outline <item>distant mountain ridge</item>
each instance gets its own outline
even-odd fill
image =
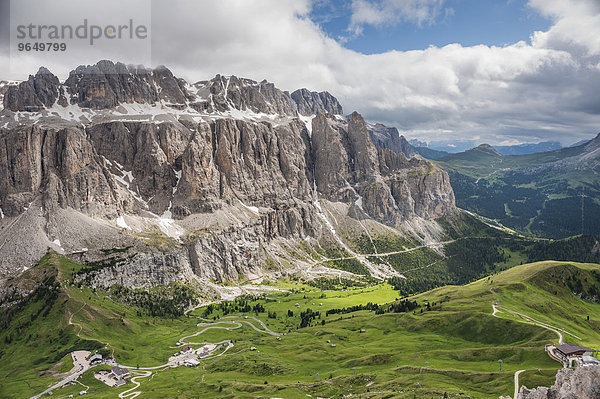
[[[441,158],[449,154],[449,152],[435,150],[428,147],[413,147],[413,150],[420,155],[427,159],[434,160],[440,159]]]
[[[504,155],[522,155],[555,150],[563,148],[560,142],[554,141],[545,141],[547,142],[532,143],[520,144],[516,145],[504,146],[493,146],[496,150]]]
[[[454,143],[450,142],[433,142],[428,144],[417,140],[411,140],[411,144],[417,151],[428,152],[433,156],[439,157],[443,153],[447,154],[463,152],[478,146],[475,141],[464,141],[458,140]],[[516,145],[492,145],[496,150],[504,155],[522,155],[548,151],[564,148],[558,141],[544,141],[546,142],[520,144]],[[577,144],[589,141],[585,140]]]
[[[496,145],[492,146],[497,152],[503,155],[525,155],[556,150],[564,148],[559,142],[553,141],[546,141],[548,142],[533,143],[505,146]],[[467,151],[469,150],[451,152],[438,150],[431,148],[423,142],[414,139],[409,141],[414,151],[427,159],[437,160],[450,154],[455,154]],[[568,147],[576,147],[589,142],[591,140],[582,140]],[[470,149],[477,148],[478,147],[474,147]]]
[[[447,155],[437,160],[438,164],[449,172],[452,185],[455,191],[458,206],[499,221],[506,226],[530,234],[556,238],[565,237],[578,234],[596,234],[600,232],[600,134],[592,140],[578,146],[538,153],[522,155],[503,155],[488,146],[482,146],[460,153]]]
[[[498,157],[504,156],[499,152],[492,146],[488,144],[482,144],[474,148],[463,152],[453,154],[449,154],[440,160],[451,159],[462,159],[467,160],[484,159],[489,156]]]

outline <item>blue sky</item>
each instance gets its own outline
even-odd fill
[[[481,44],[491,46],[505,46],[522,40],[529,42],[530,36],[534,31],[545,31],[552,25],[552,21],[527,5],[527,1],[521,0],[449,0],[442,5],[438,16],[433,20],[419,24],[408,21],[399,21],[386,23],[376,26],[369,24],[362,25],[363,34],[354,37],[348,29],[351,24],[352,0],[322,0],[314,3],[309,17],[329,36],[341,42],[346,48],[366,54],[382,53],[393,50],[403,51],[424,49],[430,46],[442,47],[452,43],[459,43],[465,46],[472,46]],[[369,3],[378,4],[374,0]]]

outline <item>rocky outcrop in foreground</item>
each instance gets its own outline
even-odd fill
[[[600,366],[587,366],[574,369],[562,369],[557,372],[555,384],[551,388],[543,387],[539,387],[532,390],[522,387],[516,399],[596,399],[600,398]]]

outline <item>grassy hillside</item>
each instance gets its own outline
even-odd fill
[[[499,172],[505,170],[514,170],[534,167],[583,154],[587,143],[576,147],[569,147],[551,151],[522,155],[502,155],[491,147],[481,146],[459,153],[449,154],[439,159],[439,163],[447,165],[467,176],[475,178],[494,177]]]
[[[0,351],[0,397],[28,397],[40,392],[57,380],[52,375],[57,371],[66,372],[71,368],[62,364],[71,364],[70,352],[77,350],[95,350],[103,348],[116,354],[123,363],[134,364],[141,361],[158,364],[173,351],[165,345],[156,346],[156,342],[172,341],[191,326],[183,318],[151,317],[141,316],[143,309],[109,299],[109,292],[96,291],[86,287],[79,288],[71,284],[73,275],[82,267],[52,252],[44,257],[37,266],[25,272],[20,278],[38,280],[41,284],[27,300],[16,306],[0,310],[0,340],[3,344]]]
[[[554,238],[560,238],[580,234],[600,234],[600,180],[597,157],[586,144],[580,146],[533,154],[512,156],[504,156],[490,148],[480,147],[457,154],[450,154],[437,160],[438,164],[449,173],[452,186],[455,191],[457,206],[496,220],[506,226],[530,235]],[[599,137],[593,141],[600,141]]]
[[[441,151],[433,149],[426,147],[413,147],[413,150],[425,158],[432,160],[436,160],[441,158],[449,154],[449,153],[445,151]]]
[[[110,293],[69,284],[79,266],[55,254],[49,254],[25,278],[43,278],[41,288],[17,309],[3,309],[0,314],[3,325],[0,336],[4,343],[0,360],[1,397],[26,397],[42,391],[55,380],[47,370],[65,371],[70,367],[67,353],[72,350],[101,348],[112,353],[120,364],[144,367],[162,365],[177,348],[173,345],[180,337],[198,332],[197,317],[206,317],[217,322],[227,316],[252,316],[262,319],[271,330],[287,333],[281,339],[256,331],[247,325],[237,330],[207,330],[199,339],[211,342],[231,339],[235,347],[221,356],[203,362],[196,368],[179,368],[154,371],[151,378],[140,380],[144,398],[174,397],[303,397],[307,395],[337,397],[350,393],[358,397],[384,397],[425,398],[447,394],[451,397],[495,398],[513,391],[513,373],[520,369],[532,370],[522,375],[523,383],[549,383],[558,365],[544,354],[544,344],[556,341],[556,333],[520,322],[509,312],[492,317],[492,302],[562,328],[582,338],[580,342],[567,335],[565,341],[594,346],[600,346],[600,305],[595,294],[600,286],[600,265],[550,262],[521,265],[464,286],[447,286],[397,302],[398,293],[386,284],[348,289],[322,290],[294,281],[281,282],[289,291],[241,299],[195,310],[191,316],[150,317],[141,303],[125,303]],[[93,378],[93,371],[89,371],[80,380],[95,398],[113,398],[132,384],[119,389],[109,388]],[[60,389],[55,395],[77,394],[82,385]],[[409,303],[413,304],[407,310],[398,305]],[[504,364],[500,373],[498,362],[501,358]]]

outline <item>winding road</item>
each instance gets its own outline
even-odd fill
[[[557,327],[551,325],[537,320],[529,316],[519,312],[514,311],[502,306],[498,305],[493,291],[490,287],[490,291],[494,298],[492,302],[492,316],[499,318],[504,318],[497,314],[504,312],[517,316],[524,320],[517,320],[515,321],[531,325],[535,325],[558,334],[558,343],[559,345],[564,343],[563,334],[567,334],[581,341],[581,338],[574,334],[563,330],[562,331]],[[522,369],[515,372],[514,379],[514,394],[513,399],[516,399],[520,388],[519,379],[519,375],[526,370]]]
[[[222,356],[235,346],[231,340],[224,340],[216,343],[198,342],[189,342],[187,339],[198,336],[210,329],[223,329],[229,331],[242,328],[243,324],[247,324],[256,331],[274,336],[278,336],[282,334],[274,332],[267,327],[264,322],[252,316],[227,316],[217,321],[197,317],[201,322],[197,323],[197,327],[205,327],[196,333],[181,337],[178,342],[179,346],[186,345],[209,345],[213,348],[209,350],[208,354],[202,357],[203,360]],[[175,357],[171,357],[168,362],[160,366],[148,367],[136,367],[134,372],[134,367],[119,365],[122,367],[131,369],[133,373],[143,373],[130,379],[136,386],[120,393],[119,399],[132,399],[141,394],[141,391],[136,391],[141,384],[136,380],[140,378],[146,378],[152,375],[152,370],[178,367],[182,365],[182,360]],[[263,329],[256,326],[248,319],[252,320],[259,324]],[[231,319],[239,319],[243,318],[243,320],[221,320],[224,318]],[[227,346],[221,352],[217,353],[223,346]],[[224,324],[228,326],[221,326]]]
[[[135,386],[123,392],[119,393],[118,397],[121,399],[131,399],[135,398],[141,394],[141,391],[134,391],[140,387],[141,383],[136,380],[142,378],[146,378],[152,375],[152,371],[142,371],[140,372],[131,372],[137,374],[136,376],[131,378],[130,380]]]
[[[497,305],[493,303],[492,305],[493,311],[492,316],[499,318],[503,318],[496,313],[503,312],[512,314],[524,320],[516,320],[516,321],[527,324],[534,325],[538,326],[553,332],[557,334],[558,340],[559,345],[564,343],[564,337],[563,333],[571,336],[578,340],[582,341],[582,338],[572,333],[568,332],[563,329],[562,330],[558,327],[542,322],[522,313],[517,312],[509,309],[502,306]]]
[[[515,387],[513,399],[516,399],[520,388],[519,379],[519,375],[526,370],[517,370],[519,371],[515,372],[514,379],[514,383]]]
[[[254,329],[259,332],[265,333],[274,336],[278,336],[282,335],[282,334],[274,332],[268,328],[264,322],[252,316],[243,316],[244,319],[252,319],[258,323],[262,326],[264,330],[261,330],[257,328],[252,324],[248,321],[242,320],[242,322],[247,324],[251,326]],[[229,318],[237,318],[241,316],[227,316],[222,318],[222,319]]]
[[[179,338],[178,345],[206,345],[210,348],[201,359],[209,359],[222,356],[235,346],[231,340],[225,340],[213,343],[201,342],[188,342],[189,338],[198,336],[210,329],[222,329],[230,331],[241,328],[246,324],[256,331],[273,336],[278,336],[283,335],[269,329],[264,322],[252,316],[226,316],[219,320],[215,321],[198,317],[201,322],[197,323],[197,327],[204,327],[198,332]],[[134,376],[130,380],[135,386],[119,393],[119,399],[134,399],[143,392],[138,390],[142,383],[137,380],[152,376],[155,370],[179,367],[183,365],[186,359],[180,357],[172,356],[167,363],[158,366],[146,367],[136,367],[117,364],[120,367],[129,369]],[[78,358],[83,355],[79,352],[73,352],[74,360],[74,371],[65,378],[31,399],[37,399],[50,392],[77,380],[82,375],[91,368],[89,364],[85,359],[89,352],[80,359]],[[224,319],[239,319],[237,320],[222,320]],[[255,322],[259,327],[252,323]]]

